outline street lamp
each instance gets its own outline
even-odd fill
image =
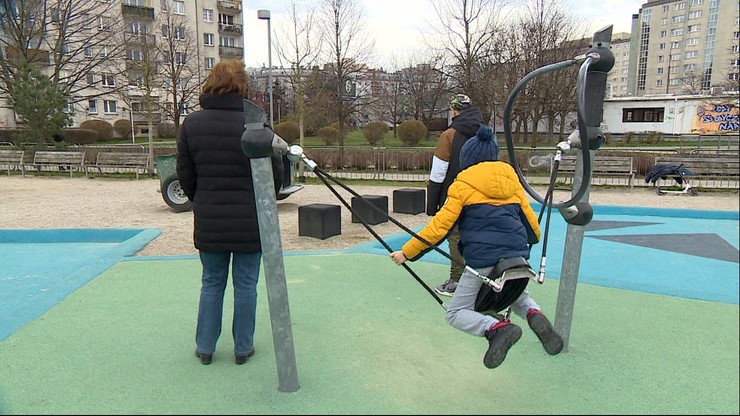
[[[134,123],[132,114],[132,110],[133,109],[129,108],[129,119],[130,123],[132,140],[132,144],[135,144],[135,134]]]
[[[274,128],[273,123],[273,102],[272,79],[272,69],[271,36],[271,27],[270,10],[258,10],[258,19],[263,20],[267,20],[268,40],[268,64],[269,68],[268,77],[269,105],[269,120],[270,128]]]

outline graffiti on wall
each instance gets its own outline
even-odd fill
[[[740,109],[737,103],[723,102],[725,103],[706,103],[698,105],[695,117],[692,122],[692,127],[691,131],[702,134],[717,134],[738,133],[740,130]]]

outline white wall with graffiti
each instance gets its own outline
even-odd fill
[[[660,132],[664,134],[681,135],[691,135],[695,134],[710,135],[737,135],[740,131],[740,101],[738,95],[725,95],[721,96],[675,96],[621,97],[604,101],[603,122],[607,127],[609,132],[615,134],[623,134],[631,132]]]

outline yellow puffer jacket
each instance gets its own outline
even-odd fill
[[[528,201],[524,190],[515,171],[508,163],[497,161],[476,164],[460,172],[448,190],[448,197],[441,209],[417,235],[434,245],[441,243],[457,223],[461,238],[460,248],[467,264],[473,267],[493,266],[499,259],[521,256],[529,259],[529,244],[538,243],[540,236],[540,229],[537,217]],[[402,250],[407,259],[416,260],[432,248],[428,244],[414,237],[403,246]]]

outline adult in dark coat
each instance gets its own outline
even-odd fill
[[[261,257],[260,237],[250,160],[242,151],[241,138],[244,128],[243,100],[248,94],[247,74],[241,61],[221,61],[213,67],[203,85],[200,100],[201,110],[188,115],[183,122],[177,146],[177,175],[183,191],[193,203],[194,227],[194,246],[198,249],[202,267],[202,280],[196,332],[196,354],[204,365],[211,362],[222,327],[223,300],[231,263],[234,292],[234,312],[232,326],[236,364],[243,364],[255,351],[253,344],[257,298],[256,288],[260,271]],[[272,162],[276,195],[283,180],[282,158],[274,155]]]

